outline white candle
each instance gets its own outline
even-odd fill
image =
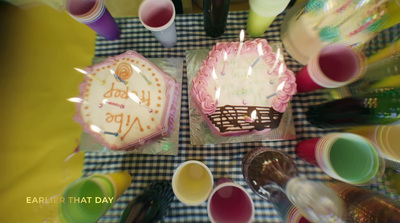
[[[149,112],[150,113],[154,110],[144,104],[143,103],[136,94],[132,92],[128,92],[128,95],[133,101],[146,108]]]
[[[111,132],[105,131],[101,129],[97,126],[92,124],[93,125],[90,125],[91,130],[98,133],[113,135],[117,137],[118,136],[118,132]]]
[[[242,29],[240,33],[240,41],[238,50],[237,55],[236,59],[240,54],[240,52],[243,46],[244,36],[244,30]]]
[[[224,52],[224,63],[223,68],[221,74],[221,75],[225,75],[225,71],[227,62],[227,54],[225,50]]]
[[[146,84],[150,85],[153,83],[151,81],[147,79],[147,77],[143,74],[139,68],[131,64],[131,67],[138,73],[143,77],[141,78],[145,78],[143,79],[148,83]]]
[[[262,44],[260,43],[258,43],[257,48],[258,48],[258,52],[259,56],[256,60],[251,66],[252,68],[262,59],[263,55]]]
[[[92,79],[100,82],[104,85],[105,83],[105,81],[101,80],[98,78],[92,75],[87,73],[86,71],[79,68],[74,68],[75,70],[87,76]]]

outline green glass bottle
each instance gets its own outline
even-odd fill
[[[395,124],[400,123],[400,88],[380,88],[369,91],[369,92],[328,102],[313,106],[310,106],[306,114],[308,121],[313,125],[320,127],[333,127],[348,126],[371,125],[376,125]]]

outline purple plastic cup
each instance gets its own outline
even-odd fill
[[[120,34],[120,30],[114,19],[109,12],[106,7],[102,0],[68,0],[67,5],[67,10],[70,15],[77,21],[86,25],[100,35],[109,40],[115,40],[119,38]]]

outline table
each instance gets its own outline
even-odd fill
[[[175,168],[181,163],[187,160],[198,160],[203,162],[211,169],[215,181],[221,178],[229,178],[246,188],[252,196],[255,206],[255,222],[281,222],[280,218],[270,204],[253,193],[246,184],[241,172],[241,161],[243,157],[249,150],[259,147],[270,147],[285,152],[295,161],[300,175],[312,180],[324,181],[331,179],[318,168],[304,162],[295,153],[295,147],[298,141],[310,138],[319,137],[336,129],[319,129],[312,126],[305,120],[304,113],[309,105],[317,104],[326,100],[323,91],[298,94],[292,99],[293,114],[297,140],[255,142],[194,146],[190,145],[190,132],[188,98],[188,84],[186,72],[186,61],[184,61],[182,95],[182,103],[180,119],[179,144],[179,156],[146,155],[87,152],[85,156],[84,175],[87,176],[96,173],[107,173],[125,170],[129,171],[134,178],[129,188],[99,222],[119,222],[120,217],[126,205],[148,185],[154,180],[171,180]],[[177,15],[176,24],[178,39],[176,46],[171,49],[163,48],[148,30],[143,27],[138,18],[116,18],[122,32],[121,38],[116,41],[108,41],[101,37],[96,36],[95,57],[113,56],[133,49],[148,58],[172,57],[185,58],[187,50],[199,49],[212,47],[216,42],[225,41],[238,41],[240,30],[246,28],[247,12],[229,12],[226,31],[222,37],[212,38],[206,36],[203,27],[203,14]],[[175,198],[165,218],[164,222],[209,222],[206,203],[198,206],[186,206]],[[370,47],[366,51],[366,55],[371,55],[399,34],[400,26],[396,26],[390,31],[384,31],[370,43]],[[284,17],[284,12],[275,20],[263,37],[271,43],[280,41],[280,25]],[[366,188],[398,199],[398,195],[387,192],[384,179]],[[296,73],[302,66],[293,59],[285,52],[285,61],[289,68]],[[246,37],[246,40],[254,39]]]

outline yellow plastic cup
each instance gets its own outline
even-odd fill
[[[252,10],[250,8],[247,23],[247,33],[252,37],[259,37],[263,35],[264,33],[272,23],[276,17],[277,16],[267,17],[261,16],[256,13]]]
[[[279,14],[286,8],[290,1],[291,0],[249,0],[249,4],[250,8],[247,23],[247,33],[252,37],[258,37],[262,36],[265,31],[267,30],[278,14]]]
[[[206,201],[210,194],[213,189],[214,182],[212,174],[210,170],[204,163],[197,161],[191,160],[183,163],[177,168],[173,176],[172,181],[172,186],[175,196],[183,203],[191,206],[198,205]]]
[[[382,157],[388,160],[400,163],[400,150],[397,148],[400,144],[400,125],[380,125],[378,126],[372,126],[358,127],[348,130],[348,131],[365,137],[369,139],[376,144],[380,152]]]

